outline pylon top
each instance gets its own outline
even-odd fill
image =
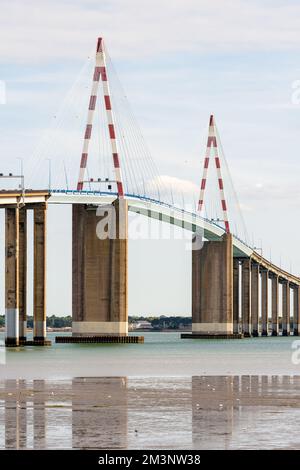
[[[96,50],[97,54],[99,52],[103,52],[103,38],[101,37],[99,37],[97,41],[97,46]]]
[[[224,188],[224,184],[221,169],[221,162],[219,156],[218,147],[214,117],[211,113],[209,120],[209,129],[208,133],[207,146],[204,160],[203,173],[200,188],[200,194],[198,204],[198,210],[200,213],[203,207],[204,199],[204,195],[206,186],[207,176],[211,152],[213,152],[213,156],[217,173],[217,178],[219,190],[220,194],[221,206],[223,213],[226,233],[230,233],[227,210],[227,206],[225,198]]]
[[[115,180],[117,188],[118,197],[124,197],[124,190],[119,157],[113,111],[107,72],[106,67],[106,60],[102,37],[98,37],[97,42],[95,64],[89,104],[88,109],[87,122],[84,137],[83,148],[81,158],[79,176],[77,186],[77,190],[80,191],[83,189],[84,179],[87,163],[89,147],[93,126],[93,118],[95,111],[100,78],[101,78],[105,109],[107,118],[108,130],[111,145],[113,165],[115,174]]]

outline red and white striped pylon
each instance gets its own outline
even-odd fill
[[[209,127],[207,143],[206,151],[204,160],[203,173],[200,188],[200,194],[198,204],[198,211],[201,212],[203,208],[205,188],[206,188],[207,176],[208,168],[209,166],[210,156],[213,156],[215,163],[217,173],[218,183],[220,194],[221,206],[222,208],[225,227],[226,232],[229,233],[230,229],[228,218],[227,206],[225,198],[224,189],[224,184],[222,176],[220,158],[219,158],[217,141],[215,120],[213,115],[211,115],[209,121]]]
[[[89,105],[86,129],[85,131],[83,148],[80,167],[79,177],[77,187],[79,191],[83,189],[84,180],[87,163],[89,145],[91,137],[94,113],[96,105],[100,76],[102,82],[104,98],[104,102],[107,116],[108,128],[111,145],[115,178],[117,186],[117,193],[120,198],[124,198],[124,190],[120,165],[120,161],[117,144],[114,120],[111,103],[110,93],[106,67],[106,60],[103,39],[98,37],[97,43],[95,64],[93,81]]]

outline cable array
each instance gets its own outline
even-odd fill
[[[86,125],[87,110],[91,104],[91,85],[95,72],[95,59],[93,51],[81,69],[73,85],[62,102],[59,111],[52,119],[51,125],[46,129],[32,157],[26,162],[25,175],[27,187],[77,190],[78,171],[82,157],[81,153]],[[109,83],[110,105],[114,112],[114,131],[118,149],[118,161],[122,174],[122,183],[124,187],[124,193],[138,196],[152,198],[178,207],[196,210],[195,193],[188,195],[175,183],[166,184],[167,179],[163,179],[145,141],[107,50],[105,48],[105,71]],[[108,121],[107,99],[99,83],[96,103],[93,116],[93,130],[90,138],[88,156],[82,188],[89,190],[118,192],[114,162],[112,158],[111,138]],[[217,128],[215,128],[218,151],[224,185],[223,191],[226,198],[230,231],[247,242],[248,235]],[[215,165],[211,165],[207,170],[205,196],[202,206],[204,216],[224,227],[224,211],[220,203],[220,190]]]

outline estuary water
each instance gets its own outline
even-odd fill
[[[237,375],[289,375],[300,374],[300,353],[297,352],[300,347],[300,337],[264,337],[236,340],[200,340],[180,339],[180,333],[147,332],[142,334],[145,338],[145,344],[55,344],[55,337],[58,333],[52,333],[47,336],[53,341],[52,347],[0,348],[0,378],[49,379],[66,379],[74,377],[127,376],[146,376],[150,377],[167,376]]]
[[[0,348],[0,448],[53,449],[244,449],[300,449],[300,367],[299,340],[295,337],[255,338],[239,340],[180,340],[180,333],[144,333],[145,344],[54,344],[55,334],[48,334],[53,341],[53,347]]]

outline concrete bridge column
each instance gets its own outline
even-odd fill
[[[233,335],[233,259],[232,238],[232,234],[225,234],[221,241],[210,241],[204,242],[202,249],[192,250],[192,333],[191,337],[229,337]],[[182,335],[183,338],[189,335]]]
[[[19,209],[16,207],[7,207],[5,210],[5,321],[6,327],[5,342],[6,346],[19,346]]]
[[[272,336],[277,336],[278,334],[278,315],[279,295],[278,277],[277,275],[273,273],[272,276],[272,328]]]
[[[290,289],[289,282],[285,280],[284,279],[282,286],[282,335],[287,337],[290,333]]]
[[[46,214],[47,208],[46,204],[41,204],[34,207],[34,339],[34,343],[38,345],[43,345],[46,341]]]
[[[239,310],[240,302],[239,298],[240,290],[240,262],[238,258],[234,258],[233,261],[233,333],[238,335],[239,331]]]
[[[263,268],[261,272],[261,300],[262,322],[262,336],[268,336],[268,277],[269,275],[268,270]]]
[[[300,332],[300,290],[299,286],[294,286],[293,291],[293,326],[294,336],[298,336]]]
[[[250,302],[251,288],[250,284],[251,280],[251,260],[247,258],[242,261],[242,331],[245,337],[250,337]]]
[[[26,344],[27,319],[26,311],[27,287],[27,212],[25,207],[19,210],[19,340],[20,344]]]
[[[259,264],[252,261],[251,268],[251,314],[252,334],[254,337],[258,337],[259,327],[258,323],[259,313],[259,279],[260,281]]]
[[[96,213],[98,207],[74,204],[73,209],[73,311],[72,333],[74,337],[126,336],[128,335],[128,308],[127,304],[128,290],[128,278],[127,274],[128,258],[128,207],[126,201],[117,199],[112,205],[98,208],[104,213]],[[109,236],[103,237],[102,227],[106,227],[109,231]]]

